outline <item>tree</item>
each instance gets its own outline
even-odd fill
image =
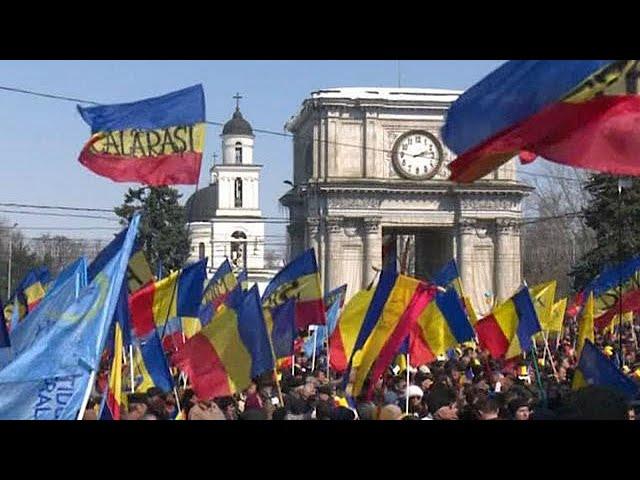
[[[9,244],[11,235],[11,274],[12,292],[28,271],[42,263],[38,257],[32,250],[21,232],[16,229],[10,229],[8,223],[0,220],[0,259],[0,297],[5,298],[7,290],[9,259]]]
[[[582,184],[588,177],[585,171],[547,163],[541,175],[534,178],[533,185],[535,189],[525,202],[525,220],[521,230],[522,236],[523,269],[524,277],[530,285],[553,280],[557,280],[557,297],[570,294],[572,280],[570,273],[577,259],[593,246],[593,233],[582,217],[582,211],[588,200],[588,195],[582,190]]]
[[[164,271],[181,269],[188,258],[190,250],[189,234],[186,225],[185,209],[178,202],[182,195],[175,189],[170,187],[144,187],[135,189],[129,189],[125,196],[124,204],[114,209],[115,213],[120,217],[122,225],[127,225],[135,212],[142,212],[139,230],[139,237],[142,242],[145,254],[153,269],[161,263]]]
[[[576,291],[581,289],[606,266],[617,263],[640,253],[640,179],[631,179],[631,188],[624,188],[619,198],[618,193],[618,177],[600,174],[595,174],[585,183],[584,187],[589,196],[588,202],[583,210],[583,214],[586,225],[594,232],[595,245],[583,254],[571,273]]]

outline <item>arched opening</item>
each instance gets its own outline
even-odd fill
[[[235,147],[235,163],[238,164],[242,164],[242,146],[241,142],[236,142]]]
[[[235,180],[234,196],[235,202],[235,207],[240,208],[242,207],[242,187],[243,187],[241,178],[237,177]]]
[[[231,241],[230,256],[231,262],[233,266],[239,268],[246,269],[246,241],[247,237],[242,231],[236,231],[230,236],[237,241]]]
[[[198,252],[199,260],[203,260],[205,257],[205,244],[202,242],[200,242],[198,248]]]

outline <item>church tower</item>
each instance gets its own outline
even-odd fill
[[[210,170],[210,185],[190,197],[186,204],[186,210],[191,230],[191,262],[208,256],[208,271],[213,274],[220,264],[227,258],[237,274],[241,270],[247,270],[250,283],[257,282],[261,288],[271,277],[273,273],[264,269],[264,222],[259,203],[259,185],[261,165],[254,164],[254,144],[255,138],[251,125],[243,116],[240,110],[239,101],[242,97],[237,94],[234,98],[236,102],[236,108],[230,120],[224,125],[221,136],[222,159],[221,163],[214,163]]]

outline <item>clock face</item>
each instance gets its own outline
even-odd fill
[[[400,136],[396,141],[393,148],[392,155],[394,168],[398,174],[406,178],[419,180],[428,179],[434,176],[438,171],[443,159],[443,153],[442,148],[436,137],[427,131],[415,130],[406,133]]]

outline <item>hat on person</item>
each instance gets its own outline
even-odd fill
[[[415,385],[410,385],[407,389],[407,398],[416,397],[422,398],[423,396],[423,391],[419,386]]]
[[[424,374],[428,374],[431,373],[431,372],[428,366],[426,365],[421,365],[418,370],[422,373]]]

